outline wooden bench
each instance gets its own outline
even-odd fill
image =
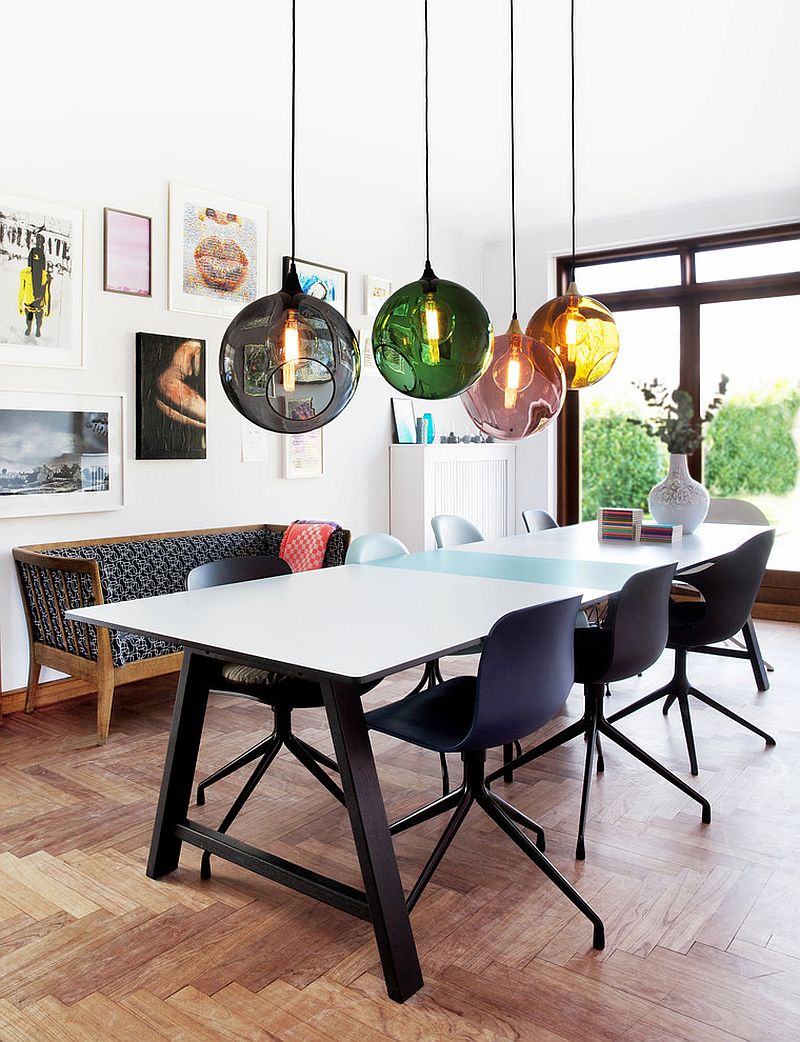
[[[29,669],[25,705],[26,712],[34,711],[42,666],[46,666],[89,683],[97,689],[97,740],[102,745],[108,737],[115,686],[178,670],[182,655],[180,647],[142,636],[72,623],[64,618],[69,609],[185,590],[187,574],[196,566],[226,557],[278,554],[286,525],[257,525],[150,534],[23,546],[13,550],[29,636]],[[323,567],[343,564],[351,533],[338,528],[329,539]]]

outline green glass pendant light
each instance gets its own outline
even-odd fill
[[[373,328],[372,341],[376,365],[383,376],[393,388],[412,397],[431,400],[449,398],[460,394],[481,377],[491,359],[493,332],[488,313],[478,298],[462,285],[436,277],[430,262],[429,153],[428,102],[428,0],[424,1],[424,99],[426,262],[420,279],[402,287],[388,298],[377,315]]]

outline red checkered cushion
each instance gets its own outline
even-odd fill
[[[280,555],[291,567],[293,572],[298,572],[322,568],[328,541],[336,526],[330,523],[314,522],[294,522],[287,527],[283,537],[280,549]]]

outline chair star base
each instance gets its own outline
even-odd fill
[[[593,947],[601,951],[605,945],[604,926],[599,916],[544,855],[545,837],[542,827],[488,788],[485,773],[485,751],[463,752],[463,780],[459,788],[390,825],[390,832],[394,835],[448,811],[454,811],[407,898],[407,909],[412,910],[432,877],[473,805],[477,805],[509,836],[529,859],[547,876],[593,925]],[[536,834],[535,845],[517,826],[528,829]]]
[[[663,698],[664,702],[662,712],[666,716],[673,704],[677,701],[680,709],[691,773],[694,777],[698,775],[698,762],[691,718],[689,696],[693,697],[743,726],[763,738],[768,746],[776,746],[776,741],[772,736],[691,685],[688,680],[687,671],[687,648],[675,648],[675,667],[672,679],[660,688],[610,716],[608,721],[613,723]]]
[[[602,755],[597,740],[599,735],[606,737],[701,805],[703,824],[709,824],[711,820],[711,806],[708,800],[657,761],[611,724],[617,716],[606,719],[604,712],[604,683],[584,685],[585,706],[583,717],[544,742],[488,775],[486,780],[487,785],[500,778],[508,775],[533,760],[579,736],[586,736],[585,764],[576,848],[576,859],[585,860],[585,827],[596,753],[599,753],[598,771],[602,773]]]

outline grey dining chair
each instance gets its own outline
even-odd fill
[[[436,542],[437,548],[444,549],[475,542],[483,541],[485,537],[479,528],[467,519],[457,515],[444,514],[435,516],[430,520]]]
[[[529,508],[522,511],[522,518],[526,528],[527,532],[532,533],[543,531],[559,527],[555,518],[546,510],[539,508]]]

